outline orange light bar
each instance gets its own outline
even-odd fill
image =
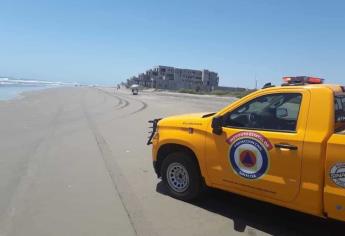
[[[322,84],[324,80],[320,78],[312,77],[308,77],[306,82],[310,84]]]
[[[290,82],[291,81],[291,77],[283,77],[283,81],[286,82]]]
[[[322,84],[324,80],[324,79],[319,78],[315,77],[303,76],[297,76],[293,77],[283,77],[283,80],[285,83],[293,85],[294,84]]]

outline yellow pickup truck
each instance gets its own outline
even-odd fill
[[[186,201],[196,198],[206,186],[220,189],[314,215],[345,221],[345,86],[323,84],[323,79],[300,76],[298,77],[284,77],[284,85],[277,87],[267,86],[233,103],[216,113],[190,114],[152,120],[153,128],[148,144],[152,144],[153,163],[155,171],[167,187],[171,196]]]

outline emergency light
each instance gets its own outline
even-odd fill
[[[283,77],[283,81],[286,83],[283,85],[292,85],[296,84],[300,85],[307,84],[322,84],[324,81],[324,79],[319,78],[315,77],[305,76],[297,76],[295,77]]]

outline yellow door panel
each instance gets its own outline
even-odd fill
[[[212,128],[207,132],[206,143],[206,157],[209,177],[214,184],[228,190],[235,189],[242,192],[244,195],[275,199],[288,202],[292,201],[297,195],[300,188],[301,166],[303,155],[303,143],[309,105],[310,95],[308,91],[295,89],[297,90],[289,93],[297,93],[301,95],[300,108],[295,115],[298,120],[293,131],[263,130],[244,127],[240,128],[234,127],[223,127],[223,131],[221,135],[212,134]],[[271,105],[265,101],[261,105],[257,105],[258,111],[261,109],[271,111]],[[286,110],[274,108],[274,113],[270,113],[266,116],[268,117],[279,112],[285,117]],[[238,106],[231,111],[225,112],[225,114],[230,114],[246,105],[246,103]],[[277,104],[272,99],[270,102]],[[266,96],[264,93],[259,96]],[[291,108],[287,109],[291,112]]]

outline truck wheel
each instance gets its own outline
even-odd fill
[[[177,153],[172,153],[167,156],[162,163],[161,172],[163,183],[167,186],[170,196],[185,201],[194,200],[199,194],[201,192],[202,186],[200,171],[197,165],[186,153],[180,152],[175,152]]]

